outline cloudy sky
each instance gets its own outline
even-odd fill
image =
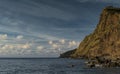
[[[87,35],[93,31],[97,24],[99,20],[99,16],[103,8],[106,6],[112,5],[118,7],[120,6],[120,0],[0,0],[0,57],[55,57],[59,56],[60,53],[76,48],[86,35]]]

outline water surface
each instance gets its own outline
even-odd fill
[[[40,59],[0,59],[0,74],[120,74],[120,68],[95,68],[89,69],[91,68],[86,68],[85,63],[84,65],[84,60],[72,59],[67,59],[51,58],[42,58]]]

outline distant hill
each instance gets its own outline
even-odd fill
[[[80,43],[79,47],[74,50],[66,52],[60,55],[62,56],[59,57],[80,58],[91,58],[104,56],[105,57],[112,59],[120,58],[120,8],[116,8],[111,6],[107,6],[109,7],[104,8],[100,16],[100,19],[98,24],[96,28],[93,33],[92,33],[85,37],[83,41]]]

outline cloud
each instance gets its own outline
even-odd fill
[[[51,53],[55,53],[60,54],[66,51],[71,50],[74,48],[77,48],[79,44],[79,42],[73,40],[69,40],[61,39],[57,41],[56,40],[53,44],[53,41],[49,41],[48,43],[50,44],[49,50],[47,47],[48,50],[44,52]]]
[[[52,45],[53,49],[57,49],[61,46],[60,45],[55,43],[53,44]]]
[[[69,41],[69,43],[68,47],[71,47],[78,46],[79,43],[75,41]]]
[[[51,2],[53,3],[55,4],[67,6],[67,4],[61,3],[57,2],[59,1],[54,0],[54,1],[50,1],[48,4],[44,4],[44,3],[45,2],[40,1],[41,2],[37,1],[34,1],[31,0],[27,1],[19,1],[21,2],[13,1],[12,2],[6,1],[0,1],[1,6],[2,6],[7,9],[9,8],[9,11],[12,11],[10,12],[14,11],[14,13],[19,13],[19,15],[28,14],[26,15],[31,15],[36,17],[40,17],[53,18],[57,18],[67,20],[72,19],[74,16],[69,13],[67,13],[61,9],[57,8],[59,6],[55,6],[55,8],[53,4],[52,6]],[[17,10],[15,10],[16,8],[17,6]],[[49,1],[44,1],[46,2],[45,3],[47,2]],[[7,7],[6,5],[7,3]],[[49,14],[48,12],[49,10]]]
[[[47,43],[52,44],[53,44],[53,41],[50,41]]]
[[[18,45],[19,48],[26,49],[30,48],[31,44],[28,43],[24,44]]]
[[[10,2],[9,0],[0,0],[0,7],[1,5],[0,14],[0,33],[4,33],[1,35],[0,36],[0,52],[3,53],[7,53],[6,55],[11,53],[16,54],[22,54],[33,53],[38,52],[38,54],[42,54],[42,52],[58,52],[63,50],[64,51],[70,50],[75,47],[77,47],[77,42],[73,40],[82,39],[84,36],[86,31],[85,30],[89,31],[89,29],[86,29],[82,27],[84,23],[78,23],[83,21],[80,21],[80,19],[86,19],[89,15],[93,16],[95,16],[89,13],[93,13],[91,9],[95,10],[94,11],[99,11],[93,7],[95,6],[88,6],[91,4],[82,4],[76,3],[76,0],[71,1],[73,0],[67,2],[63,0],[60,1],[56,0],[49,1],[45,0],[38,1],[30,0],[20,0],[18,1],[14,0]],[[92,0],[78,0],[81,2],[85,2],[90,1]],[[32,42],[33,40],[34,44],[33,46],[32,44],[28,42]],[[91,23],[87,22],[90,24],[94,24],[95,23]],[[99,4],[97,7],[99,8]],[[94,14],[96,15],[97,12]],[[87,23],[86,26],[88,27]],[[60,29],[60,30],[58,29],[59,27]],[[47,54],[49,55],[51,53]],[[48,27],[47,29],[45,28]],[[6,35],[8,34],[9,36]],[[64,38],[66,39],[61,39]],[[45,46],[40,46],[43,45]]]
[[[37,52],[41,52],[44,48],[43,46],[37,46]]]
[[[19,35],[15,38],[18,40],[19,40],[23,39],[23,35]]]
[[[90,0],[77,0],[78,2],[83,3],[88,1]]]
[[[65,39],[62,39],[58,41],[62,44],[65,44]]]
[[[4,50],[9,49],[13,49],[14,47],[15,46],[11,45],[6,44],[2,46],[1,49]]]
[[[0,54],[7,54],[5,55],[10,54],[22,54],[23,52],[23,54],[27,51],[28,51],[30,47],[31,49],[31,44],[27,43],[23,44],[5,44],[0,46]]]
[[[0,34],[0,40],[4,40],[7,39],[8,35],[7,37],[7,34]]]
[[[98,2],[111,3],[120,3],[120,0],[76,0],[81,3],[88,2]]]
[[[115,3],[119,4],[120,2],[120,0],[92,0],[98,2],[110,3]]]

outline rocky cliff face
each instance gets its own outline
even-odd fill
[[[98,58],[98,56],[102,56],[113,59],[120,58],[120,8],[115,8],[110,6],[105,8],[104,8],[101,15],[100,14],[100,19],[98,24],[96,28],[93,33],[92,33],[84,38],[84,40],[80,43],[79,47],[75,50],[74,51],[74,52],[69,54],[69,57],[76,58],[84,57],[87,58],[93,58],[97,56]],[[66,54],[65,53],[63,54],[62,55],[62,56]]]

